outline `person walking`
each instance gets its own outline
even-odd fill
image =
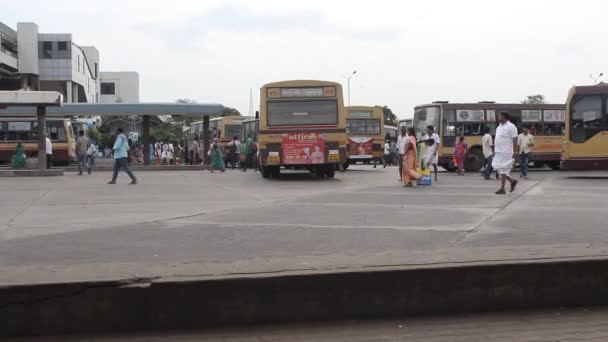
[[[418,174],[416,170],[417,166],[417,141],[416,141],[414,128],[410,127],[407,130],[407,135],[403,140],[405,141],[403,158],[402,163],[403,174],[402,175],[402,179],[405,187],[413,187],[415,182],[420,178],[420,174]]]
[[[407,136],[408,138],[406,126],[401,128],[401,133],[398,138],[397,143],[398,147],[398,151],[399,157],[398,156],[399,169],[399,173],[400,177],[399,182],[403,182],[403,160],[405,151],[405,147],[407,143]]]
[[[429,145],[429,149],[427,151],[427,165],[432,166],[434,173],[435,177],[435,181],[438,181],[437,177],[438,171],[438,155],[439,149],[441,144],[439,135],[435,131],[434,126],[428,124],[427,129],[427,133],[424,139],[425,141],[431,139],[435,142],[431,145]],[[431,156],[428,151],[434,152]]]
[[[78,161],[78,168],[79,172],[78,175],[82,176],[83,172],[83,168],[86,167],[89,174],[91,174],[91,170],[89,166],[87,156],[90,143],[88,138],[84,135],[84,131],[80,130],[78,134],[79,135],[77,139],[76,145],[76,149]]]
[[[464,175],[465,170],[464,168],[464,164],[467,154],[467,150],[468,150],[467,146],[464,142],[464,137],[460,136],[454,150],[454,161],[457,167],[458,173],[458,175]]]
[[[384,166],[382,167],[386,168],[386,166],[390,164],[390,145],[389,140],[386,140],[384,146]]]
[[[209,151],[209,154],[211,158],[212,166],[211,172],[213,173],[216,170],[220,170],[221,172],[225,172],[225,165],[223,155],[220,144],[218,138],[214,138],[213,142]]]
[[[438,179],[438,170],[436,161],[437,151],[438,145],[437,145],[435,140],[431,138],[428,139],[424,141],[427,146],[426,150],[426,154],[424,157],[424,161],[427,168],[431,165],[433,166],[434,172],[434,179],[437,183]]]
[[[46,167],[47,169],[51,169],[53,162],[53,147],[52,142],[47,133],[46,138]]]
[[[484,131],[485,133],[481,140],[482,144],[482,150],[484,157],[485,162],[484,171],[481,173],[485,180],[490,180],[490,177],[493,170],[492,166],[492,162],[494,154],[493,149],[494,145],[493,144],[493,139],[490,133],[490,127],[485,127]]]
[[[508,180],[510,184],[510,190],[512,193],[515,189],[518,182],[519,181],[511,179],[510,174],[514,164],[513,156],[517,148],[517,144],[518,132],[516,126],[510,122],[510,115],[505,112],[501,112],[498,119],[499,125],[496,130],[495,145],[495,151],[492,166],[497,171],[500,176],[500,187],[496,194],[506,194],[505,189],[506,180]]]
[[[525,127],[522,133],[518,137],[517,143],[520,154],[520,178],[528,179],[528,170],[532,148],[534,145],[534,139],[533,135],[529,131],[529,127]]]
[[[245,172],[247,171],[247,167],[249,167],[253,168],[253,164],[254,154],[255,153],[253,139],[250,137],[248,137],[245,143],[242,148],[242,152],[243,152],[245,156],[245,160],[242,164],[242,171]]]
[[[114,158],[114,162],[112,180],[107,184],[116,184],[117,177],[120,170],[122,169],[128,174],[131,179],[131,184],[137,184],[138,180],[135,176],[130,169],[128,165],[128,152],[129,148],[128,141],[126,137],[122,128],[117,128],[116,139],[113,148]]]
[[[392,165],[396,165],[397,153],[397,145],[394,139],[392,138],[391,137],[390,144],[390,164]]]
[[[240,161],[240,157],[242,145],[237,136],[234,136],[233,141],[228,144],[230,145],[232,154],[231,159],[231,166],[233,170],[237,167],[237,163]]]

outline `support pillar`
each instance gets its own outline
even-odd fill
[[[210,119],[208,115],[205,115],[203,118],[203,155],[204,165],[209,165],[210,163],[210,158],[208,154],[209,148],[210,150]]]
[[[72,92],[73,94],[73,89],[72,82],[70,81],[66,81],[66,102],[68,103],[72,103],[73,101]]]
[[[40,171],[45,171],[47,166],[46,161],[46,106],[37,106],[37,116],[38,138],[38,166]]]
[[[143,131],[143,152],[144,154],[143,159],[144,165],[150,165],[150,116],[148,115],[143,115],[142,129]]]

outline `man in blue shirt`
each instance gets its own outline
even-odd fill
[[[130,169],[128,165],[128,155],[129,145],[128,140],[124,134],[124,130],[121,128],[117,129],[116,139],[113,148],[114,160],[113,173],[112,180],[107,184],[116,184],[116,180],[120,169],[124,169],[131,179],[132,180],[130,184],[137,184],[138,180],[137,179]]]

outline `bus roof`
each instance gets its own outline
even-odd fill
[[[262,86],[266,88],[271,87],[293,87],[302,86],[301,83],[314,83],[315,85],[322,86],[341,86],[341,84],[336,82],[329,81],[315,80],[290,80],[286,81],[282,81],[270,83],[264,85]]]
[[[578,94],[591,94],[604,93],[608,93],[608,84],[606,83],[601,83],[596,85],[582,86],[575,86],[571,88],[570,93],[575,92]]]
[[[532,110],[537,109],[552,109],[556,110],[565,109],[565,104],[533,104],[511,103],[434,103],[430,104],[420,105],[414,108],[415,110],[421,108],[437,106],[441,106],[445,109],[494,109],[498,110],[505,109],[503,110],[512,109],[528,109]]]
[[[232,120],[237,119],[237,121],[244,121],[252,118],[254,117],[248,116],[226,116],[222,117],[211,118],[210,121],[210,122],[215,121],[220,121],[224,119],[229,118]],[[204,121],[200,120],[199,121],[193,122],[190,125],[202,123]]]

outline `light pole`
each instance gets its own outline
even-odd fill
[[[355,70],[347,76],[345,76],[347,79],[347,90],[348,106],[352,105],[351,104],[350,87],[350,82],[351,78],[358,72]]]
[[[597,84],[599,79],[603,76],[603,73],[601,73],[596,77],[595,77],[591,74],[589,74],[589,76],[594,82],[594,84]]]

